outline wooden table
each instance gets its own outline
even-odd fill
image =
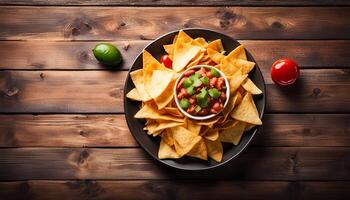
[[[302,0],[286,1],[278,0],[263,1],[255,0],[233,1],[213,0],[194,1],[160,0],[156,1],[148,0],[139,1],[121,0],[55,0],[51,1],[37,0],[0,0],[0,147],[0,199],[227,199],[350,199],[350,12],[349,1],[318,0],[314,1]],[[261,67],[267,86],[267,107],[262,130],[253,143],[239,158],[225,167],[214,171],[201,173],[190,173],[170,169],[154,161],[139,146],[130,134],[123,115],[123,86],[127,71],[136,56],[144,46],[162,34],[185,27],[203,27],[223,32],[239,40],[253,55]],[[289,57],[297,61],[301,68],[301,78],[294,87],[282,90],[272,83],[269,73],[272,62],[281,57]],[[118,70],[103,67],[97,63],[90,50],[100,41],[111,42],[120,48],[124,57],[124,62]]]

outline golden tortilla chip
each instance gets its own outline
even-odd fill
[[[210,127],[211,128],[213,127],[215,123],[219,121],[222,117],[220,116],[216,116],[212,118],[209,118],[211,119],[196,122],[196,124]]]
[[[167,45],[163,45],[163,47],[166,53],[170,54],[168,55],[173,55],[174,51],[174,45],[173,44],[169,44]]]
[[[175,83],[175,79],[173,79],[168,86],[161,95],[154,99],[155,102],[158,108],[158,109],[162,109],[168,105],[174,98],[174,94],[173,91]]]
[[[191,119],[187,119],[187,129],[193,133],[197,135],[199,135],[201,129],[201,125],[197,124],[192,120]]]
[[[247,77],[248,75],[246,74],[242,75],[241,72],[238,71],[238,72],[231,76],[227,76],[227,78],[229,82],[230,89],[230,93],[231,95],[239,88],[242,83]]]
[[[170,71],[160,70],[153,70],[152,77],[153,78],[145,80],[145,86],[146,90],[150,96],[154,99],[155,99],[163,94],[163,93],[167,88],[172,81],[173,79],[174,73]]]
[[[231,97],[230,98],[228,103],[224,109],[223,109],[222,113],[224,117],[223,116],[223,121],[225,121],[229,115],[230,113],[233,109],[237,100],[237,98],[239,98],[240,93],[235,93],[235,96]]]
[[[203,47],[204,48],[205,48],[209,45],[208,44],[204,38],[200,37],[197,37],[199,38],[194,39],[192,43],[192,44]]]
[[[194,59],[193,57],[193,61],[190,62],[187,66],[187,68],[197,65],[200,61],[204,55],[204,53],[199,53]]]
[[[161,115],[157,109],[149,103],[146,103],[135,115],[134,117],[137,118],[146,118],[158,120],[166,120],[178,122],[184,122],[184,119],[182,118],[178,118],[173,116],[167,115]]]
[[[162,131],[163,130],[169,128],[180,126],[184,124],[184,122],[179,122],[163,120],[159,120],[155,122],[149,125],[151,126],[148,126],[148,132],[152,134],[156,132]]]
[[[242,82],[242,86],[245,90],[254,95],[258,95],[263,93],[262,92],[249,78],[247,78]]]
[[[198,54],[201,49],[201,47],[190,44],[194,40],[181,30],[176,41],[174,49],[173,68],[174,72],[179,72],[183,70],[192,59]]]
[[[132,100],[138,101],[142,101],[142,99],[138,92],[136,88],[134,88],[128,92],[126,96],[128,98]]]
[[[207,49],[207,54],[209,55],[210,59],[214,61],[216,64],[220,64],[222,59],[224,59],[225,56],[217,51],[210,48]]]
[[[254,62],[249,61],[241,59],[232,59],[234,60],[230,60],[232,65],[235,66],[235,67],[240,69],[243,74],[247,74],[254,68],[255,64]]]
[[[247,60],[247,58],[245,50],[243,45],[241,45],[235,48],[235,49],[231,51],[227,57],[232,60],[235,59],[240,59]]]
[[[226,57],[222,59],[220,63],[220,70],[227,76],[231,76],[238,72],[240,70],[238,66],[233,65],[232,61]]]
[[[176,152],[181,156],[185,155],[186,154],[192,150],[194,146],[202,140],[201,137],[184,128],[180,126],[179,127],[173,128],[171,128],[172,134],[173,132],[174,143]]]
[[[167,129],[163,131],[161,136],[163,141],[170,146],[174,146],[174,140],[173,135],[171,131],[171,129]]]
[[[167,114],[177,117],[183,117],[184,115],[180,112],[178,108],[174,107],[165,107],[161,110],[159,111],[163,114]]]
[[[231,117],[238,120],[252,124],[259,125],[263,124],[262,123],[262,121],[260,120],[258,112],[252,97],[250,93],[246,93],[246,94],[242,100],[242,101],[231,113]]]
[[[220,141],[225,142],[232,143],[236,145],[238,145],[241,138],[243,134],[245,129],[246,123],[238,121],[237,121],[233,127],[226,129],[225,129],[221,132],[220,133]]]
[[[174,148],[174,147],[169,146],[168,144],[163,141],[163,138],[160,143],[158,154],[158,158],[160,159],[164,159],[168,158],[170,159],[174,158],[176,159],[181,157],[181,156],[177,154]]]
[[[148,101],[152,99],[150,95],[146,92],[143,80],[143,71],[144,70],[141,69],[137,70],[130,72],[130,76],[136,88],[138,93],[143,101]]]
[[[185,155],[188,155],[189,156],[198,158],[203,160],[207,160],[207,149],[205,143],[203,139],[202,139],[191,149],[192,150]]]
[[[209,49],[209,48],[221,53],[224,51],[223,45],[222,44],[221,39],[216,39],[218,40],[215,40],[209,43],[207,48]]]
[[[218,162],[221,162],[223,157],[223,148],[221,143],[220,140],[210,141],[212,140],[204,140],[207,148],[207,152],[209,157]]]
[[[214,141],[218,139],[219,135],[219,132],[217,128],[213,128],[215,129],[208,129],[208,130],[204,136],[204,138],[206,138],[208,140]]]

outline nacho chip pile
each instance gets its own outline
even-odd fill
[[[248,78],[248,74],[254,67],[256,63],[248,61],[243,45],[238,47],[226,55],[220,38],[209,43],[205,39],[201,37],[193,39],[181,30],[174,39],[172,44],[164,45],[164,49],[173,62],[173,68],[169,69],[159,62],[147,51],[143,51],[143,68],[130,73],[131,78],[135,86],[127,95],[128,98],[137,101],[141,101],[140,110],[135,114],[135,118],[145,119],[146,121],[144,129],[149,135],[161,137],[158,155],[159,159],[176,159],[185,156],[193,157],[205,160],[209,157],[218,162],[222,162],[223,152],[222,142],[238,145],[244,132],[251,129],[256,125],[262,125],[257,109],[253,100],[252,95],[258,95],[263,92]],[[230,96],[229,103],[220,114],[208,120],[202,121],[193,120],[184,116],[177,107],[174,98],[174,87],[177,77],[186,69],[196,65],[209,65],[217,68],[224,72],[229,81],[230,87]]]

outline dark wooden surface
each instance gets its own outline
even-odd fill
[[[0,0],[0,199],[316,199],[350,199],[350,94],[350,12],[349,1],[309,0],[284,1],[280,0],[259,1],[255,0],[236,1],[210,0],[201,1],[149,0],[136,1],[124,0],[56,0],[52,1],[34,0]],[[127,128],[123,113],[123,86],[127,71],[143,47],[162,34],[185,27],[199,27],[213,29],[227,34],[239,40],[252,54],[260,66],[267,85],[267,106],[262,129],[251,145],[238,159],[224,167],[207,173],[189,173],[168,168],[153,161],[137,144]],[[297,61],[301,68],[301,78],[294,87],[282,90],[274,85],[269,75],[270,65],[280,57],[289,57]],[[106,68],[98,64],[90,51],[100,41],[108,41],[118,46],[123,53],[124,63],[117,69]]]

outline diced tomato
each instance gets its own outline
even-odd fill
[[[213,77],[214,78],[210,79],[209,85],[212,87],[215,87],[216,83],[217,83],[218,79],[217,77]]]
[[[163,55],[160,60],[160,62],[164,64],[164,66],[168,68],[172,68],[172,61],[169,57],[168,55]]]

